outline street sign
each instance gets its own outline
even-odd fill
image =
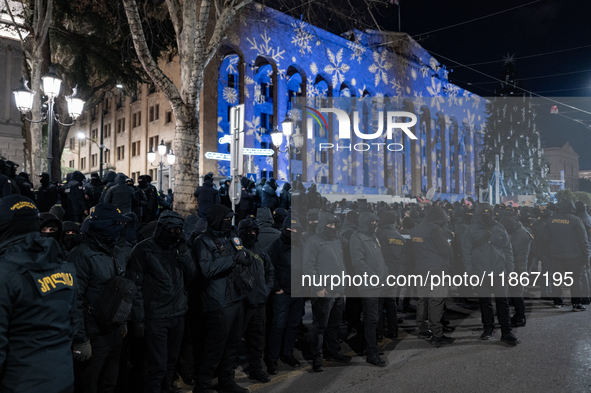
[[[248,179],[256,183],[257,179],[257,175],[253,173],[247,173],[247,175],[246,175]]]
[[[229,135],[224,135],[224,136],[218,139],[218,141],[220,144],[224,144],[231,143],[231,136]]]
[[[268,149],[248,148],[243,148],[243,154],[246,155],[254,155],[271,156],[275,153],[273,149]]]
[[[230,154],[219,153],[215,152],[206,152],[205,154],[205,158],[219,160],[225,161],[229,161],[232,159],[231,158]]]
[[[243,149],[244,145],[244,123],[245,105],[241,104],[230,108],[230,154],[231,158],[230,169],[230,174],[232,178],[230,188],[230,198],[232,202],[232,209],[235,210],[235,206],[239,203],[241,195],[241,186],[239,176],[244,173]]]
[[[402,188],[402,194],[405,195],[406,195],[410,194],[409,187],[408,185],[403,185]]]

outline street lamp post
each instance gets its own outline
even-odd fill
[[[163,140],[160,141],[162,142],[158,145],[157,150],[160,156],[160,160],[159,165],[152,165],[156,158],[156,154],[151,147],[150,150],[147,154],[147,158],[152,166],[159,166],[160,170],[159,181],[159,192],[162,191],[162,174],[164,165],[163,158],[166,154],[167,158],[168,165],[174,165],[176,157],[171,149],[167,155],[166,152],[166,146]]]
[[[94,140],[86,136],[87,135],[83,132],[78,132],[77,137],[80,140],[87,140],[93,143],[98,147],[100,151],[99,166],[100,174],[100,178],[102,178],[103,174],[103,154],[102,154],[104,147],[101,134],[101,143],[99,144]]]
[[[294,135],[293,134],[293,121],[286,114],[285,119],[281,122],[282,129],[282,133],[277,127],[271,134],[272,142],[277,151],[281,153],[288,153],[287,174],[288,177],[287,182],[291,181],[290,176],[291,159],[291,155],[292,143],[297,152],[303,145],[303,137],[300,132]],[[281,145],[283,141],[283,136],[287,137],[286,138],[286,150],[281,150]]]
[[[25,119],[32,123],[40,123],[47,120],[48,128],[47,170],[48,174],[52,179],[52,162],[53,158],[52,151],[52,136],[53,120],[64,126],[70,126],[74,125],[77,119],[82,113],[84,107],[85,101],[77,96],[77,87],[73,88],[73,94],[66,97],[69,115],[73,120],[72,124],[67,124],[60,122],[58,115],[54,113],[54,100],[59,95],[62,79],[57,75],[53,66],[50,66],[48,74],[41,76],[43,93],[48,97],[48,112],[39,120]],[[23,77],[21,80],[21,84],[18,89],[13,90],[16,105],[18,110],[24,115],[32,109],[33,103],[33,98],[36,92],[30,90],[27,85],[27,80]]]

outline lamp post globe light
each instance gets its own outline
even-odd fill
[[[287,168],[288,173],[288,177],[287,181],[290,181],[290,168],[291,154],[292,144],[296,151],[297,152],[303,145],[303,136],[300,131],[293,135],[294,127],[293,129],[294,124],[293,120],[289,118],[286,113],[285,119],[281,122],[282,132],[277,127],[271,134],[272,143],[279,153],[287,153],[288,157]],[[286,138],[286,150],[281,150],[281,145],[283,142],[283,138],[284,134]]]
[[[161,142],[157,147],[158,154],[160,155],[160,161],[158,165],[154,165],[152,163],[156,160],[156,154],[151,147],[149,152],[147,154],[147,159],[152,165],[152,166],[156,166],[160,168],[160,175],[158,176],[159,186],[159,192],[162,191],[162,174],[164,165],[163,158],[165,154],[167,157],[167,162],[169,166],[175,164],[176,158],[171,149],[167,155],[166,153],[166,146],[162,139]]]
[[[64,126],[73,126],[83,111],[85,101],[77,96],[77,87],[73,88],[73,94],[66,97],[69,115],[74,121],[70,124],[62,123],[54,112],[54,99],[59,95],[61,86],[62,80],[55,72],[55,69],[52,64],[49,68],[49,72],[41,77],[41,82],[43,93],[48,97],[48,112],[39,120],[25,119],[32,123],[40,123],[46,120],[48,125],[47,154],[47,171],[51,180],[52,174],[52,136],[53,120]],[[32,110],[33,104],[33,100],[36,93],[30,90],[27,86],[28,82],[23,76],[20,86],[13,91],[16,107],[24,115]]]

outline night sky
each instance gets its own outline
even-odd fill
[[[508,0],[486,1],[451,0],[446,1],[424,0],[400,0],[401,8],[402,30],[409,34],[443,64],[454,71],[449,74],[451,82],[482,96],[492,96],[499,83],[492,79],[460,65],[468,65],[475,70],[500,79],[504,56],[514,55],[518,73],[522,81],[521,87],[559,102],[548,101],[539,105],[537,123],[541,131],[543,146],[560,146],[567,140],[580,156],[580,169],[591,169],[591,129],[565,117],[582,120],[586,125],[591,125],[591,50],[591,2],[583,0]],[[397,7],[392,4],[382,16],[377,16],[379,23],[388,30],[398,31],[398,18]],[[520,6],[526,6],[451,28],[446,27]],[[560,115],[550,115],[550,107],[557,105]],[[519,59],[523,57],[557,51],[563,52]],[[494,62],[489,64],[471,65],[483,62]],[[571,50],[565,50],[582,46],[587,47]],[[423,34],[441,28],[447,29]],[[575,109],[569,108],[562,104],[572,105]],[[549,77],[547,75],[570,74]],[[576,110],[581,109],[590,113]]]

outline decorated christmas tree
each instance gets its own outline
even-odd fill
[[[547,175],[547,166],[543,158],[539,131],[536,126],[536,114],[531,98],[520,89],[515,64],[512,56],[506,56],[503,68],[503,81],[495,97],[489,99],[486,110],[487,116],[487,123],[484,144],[480,157],[481,168],[480,173],[481,187],[487,188],[493,177],[495,170],[495,156],[499,155],[500,177],[504,185],[507,195],[536,195],[539,199],[544,191],[548,191]],[[505,194],[501,186],[501,195]]]

